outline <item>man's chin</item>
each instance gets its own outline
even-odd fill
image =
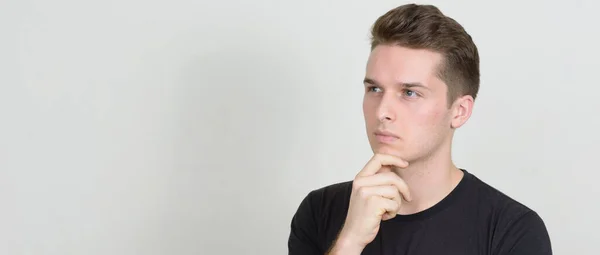
[[[382,146],[377,148],[376,147],[375,153],[381,154],[385,154],[395,156],[403,159],[403,154],[400,150],[393,148],[389,146]]]

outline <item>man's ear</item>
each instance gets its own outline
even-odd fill
[[[460,127],[465,124],[470,117],[471,116],[474,103],[474,98],[468,94],[464,96],[460,97],[455,100],[452,106],[452,111],[451,128],[455,129]]]

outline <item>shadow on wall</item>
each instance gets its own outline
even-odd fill
[[[176,233],[173,242],[184,247],[196,247],[201,254],[218,251],[222,254],[269,254],[281,253],[287,242],[287,226],[292,217],[289,213],[280,213],[285,204],[285,189],[293,180],[286,176],[286,160],[298,156],[286,149],[304,125],[299,117],[307,104],[309,95],[303,95],[302,83],[311,75],[302,75],[302,62],[288,55],[275,53],[272,49],[247,47],[224,47],[209,49],[207,54],[196,55],[186,67],[176,95],[177,131],[174,152],[175,171],[172,176],[171,218],[176,222],[168,223],[172,233]],[[256,236],[260,231],[265,237]],[[252,250],[260,248],[273,250]]]

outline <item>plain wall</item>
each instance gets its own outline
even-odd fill
[[[286,254],[290,220],[300,201],[311,190],[337,182],[351,180],[371,156],[363,124],[361,105],[364,69],[369,51],[368,30],[377,17],[405,1],[188,1],[180,0],[158,1],[124,0],[117,1],[5,0],[0,5],[0,254]],[[598,167],[600,135],[600,86],[598,79],[600,4],[596,1],[483,1],[424,1],[437,5],[466,28],[479,47],[481,58],[481,89],[471,120],[456,134],[453,155],[458,165],[538,212],[549,229],[555,254],[600,254]]]

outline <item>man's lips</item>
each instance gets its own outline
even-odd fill
[[[378,141],[382,143],[392,143],[399,139],[400,138],[396,135],[388,131],[379,130],[374,133]]]

